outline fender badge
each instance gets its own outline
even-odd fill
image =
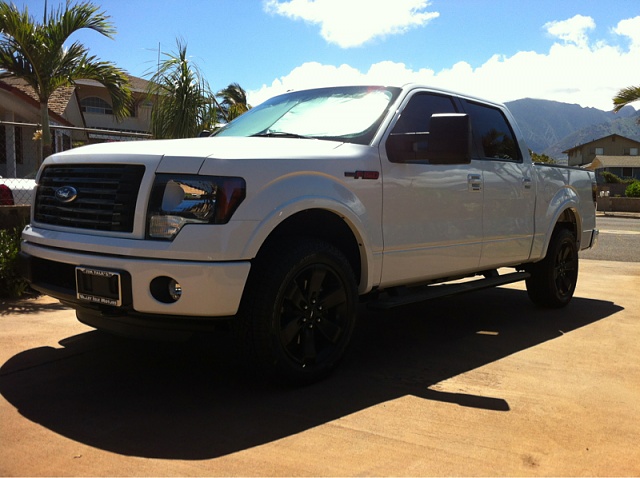
[[[354,172],[344,172],[344,176],[353,178],[358,179],[362,179],[377,180],[381,174],[377,171],[356,171]]]

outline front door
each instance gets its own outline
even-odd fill
[[[482,161],[472,159],[471,164],[455,165],[429,164],[428,160],[417,162],[392,155],[384,143],[381,147],[383,175],[383,228],[384,250],[381,286],[390,286],[410,281],[415,282],[472,271],[478,268],[482,249],[483,213]],[[455,113],[459,110],[456,99],[445,95],[418,91],[406,100],[404,107],[390,134],[395,135],[428,132],[431,115],[437,113]]]

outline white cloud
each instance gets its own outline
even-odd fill
[[[631,49],[636,49],[640,48],[640,16],[634,18],[623,20],[619,22],[617,27],[612,31],[619,35],[628,37],[631,41]]]
[[[266,0],[264,4],[266,11],[296,20],[302,20],[321,26],[321,35],[329,43],[335,44],[343,48],[357,47],[375,38],[404,33],[412,28],[423,26],[433,19],[438,17],[440,13],[424,11],[431,3],[427,0],[293,0],[286,1],[278,0]]]
[[[384,61],[371,65],[367,71],[361,71],[348,65],[335,66],[316,63],[305,63],[257,91],[249,92],[249,102],[255,106],[269,97],[289,90],[336,84],[402,84],[410,82],[422,83],[503,102],[527,97],[552,100],[609,110],[613,108],[612,99],[619,89],[640,83],[639,67],[640,63],[640,16],[620,21],[613,31],[622,45],[630,40],[629,48],[608,44],[602,41],[590,43],[587,32],[591,30],[590,22],[576,16],[566,21],[547,24],[548,31],[553,31],[557,39],[547,52],[521,51],[509,57],[494,55],[476,69],[464,61],[458,61],[451,66],[438,72],[428,69],[413,70],[400,62]]]
[[[581,47],[587,46],[588,42],[588,31],[595,29],[595,23],[593,18],[581,15],[576,15],[568,20],[560,21],[547,22],[544,27],[550,35],[559,38],[565,42],[574,44]]]

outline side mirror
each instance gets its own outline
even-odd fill
[[[434,114],[431,118],[430,125],[429,138],[426,155],[429,162],[433,164],[466,164],[470,163],[471,155],[471,129],[469,116],[465,114]]]
[[[471,130],[469,117],[465,114],[433,114],[430,120],[429,132],[392,133],[387,140],[386,148],[389,159],[393,162],[422,162],[432,164],[470,164],[471,153]]]

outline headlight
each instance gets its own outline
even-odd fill
[[[185,224],[223,224],[227,223],[246,195],[246,184],[244,179],[235,177],[221,177],[189,175],[157,174],[149,202],[147,234],[148,238],[172,240]]]

